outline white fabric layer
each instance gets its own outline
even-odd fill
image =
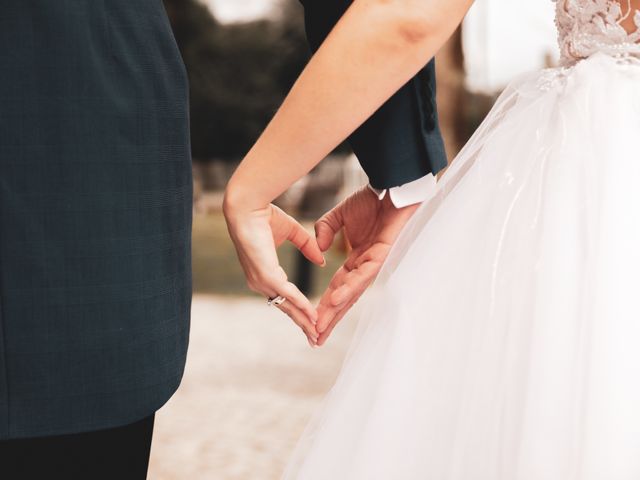
[[[304,434],[283,478],[290,480],[638,480],[640,476],[640,157],[640,64],[597,53],[573,66],[524,75],[510,84],[483,123],[403,231],[373,287],[362,300],[358,330],[338,380]]]

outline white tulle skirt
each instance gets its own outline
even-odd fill
[[[302,437],[284,475],[284,479],[359,480],[640,480],[640,62],[626,63],[598,53],[572,67],[545,70],[516,79],[499,98],[492,111],[437,184],[433,197],[422,205],[403,232],[374,285],[361,302],[359,326],[339,378]]]

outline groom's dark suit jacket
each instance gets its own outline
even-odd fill
[[[187,347],[191,292],[190,240],[191,236],[192,183],[188,125],[188,94],[186,73],[160,0],[3,0],[0,4],[0,439],[40,436],[95,430],[133,422],[154,412],[172,395],[181,380]]]
[[[372,186],[378,188],[392,187],[412,181],[431,172],[436,173],[447,165],[447,161],[438,119],[435,97],[436,88],[434,59],[391,98],[367,121],[349,137],[349,142],[368,176]],[[353,0],[300,0],[305,8],[305,15],[307,35],[312,50],[316,50],[333,27],[351,4]]]

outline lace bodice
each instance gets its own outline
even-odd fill
[[[561,64],[570,65],[597,52],[603,52],[611,55],[625,57],[633,56],[640,57],[640,12],[632,7],[631,0],[623,0],[619,2],[612,0],[551,0],[557,2],[556,23],[561,56]],[[620,23],[632,15],[636,28],[634,32],[629,33]]]

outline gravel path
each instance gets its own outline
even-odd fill
[[[157,415],[149,475],[150,480],[277,480],[291,451],[311,414],[335,380],[354,328],[353,321],[343,323],[323,348],[314,350],[310,348],[301,332],[286,317],[257,298],[195,295],[193,301],[191,339],[186,372],[179,391]]]

